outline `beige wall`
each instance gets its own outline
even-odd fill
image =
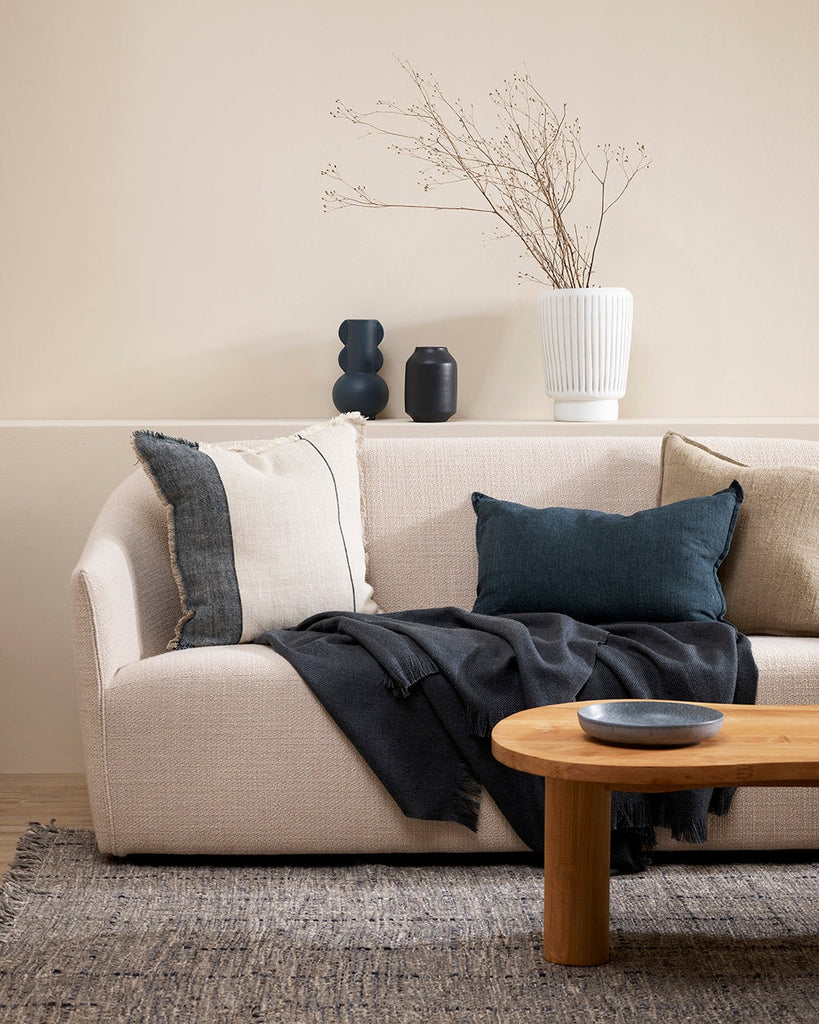
[[[635,296],[635,329],[629,389],[620,409],[623,417],[679,421],[692,417],[811,417],[819,415],[815,301],[819,206],[816,187],[819,6],[812,0],[577,0],[470,0],[346,0],[0,0],[0,513],[0,615],[0,771],[77,770],[80,762],[68,644],[67,575],[105,490],[132,464],[125,440],[131,427],[188,418],[199,437],[214,419],[319,418],[330,413],[341,320],[378,316],[386,327],[384,373],[393,393],[386,417],[402,418],[403,363],[416,344],[447,344],[459,362],[461,419],[544,420],[552,415],[543,391],[536,311],[537,285],[516,282],[522,263],[514,241],[489,242],[492,223],[468,215],[403,211],[321,211],[321,170],[330,160],[386,197],[415,199],[412,171],[330,114],[336,96],[363,108],[382,97],[408,101],[412,96],[394,53],[437,76],[447,92],[484,107],[489,89],[524,65],[549,99],[581,117],[587,142],[645,142],[655,163],[613,212],[600,250],[598,283],[629,286]],[[128,423],[96,428],[106,418]]]
[[[507,0],[414,0],[146,0],[0,0],[0,224],[2,228],[0,417],[12,418],[316,416],[328,411],[341,319],[375,315],[385,324],[386,373],[394,394],[386,415],[402,416],[402,365],[416,342],[449,344],[461,367],[460,413],[466,417],[541,418],[551,414],[542,390],[536,316],[537,285],[517,283],[518,245],[484,241],[492,223],[476,215],[403,211],[321,211],[322,169],[331,160],[388,196],[416,197],[411,171],[329,114],[337,97],[364,108],[380,97],[408,99],[410,90],[393,53],[436,75],[448,92],[485,107],[488,91],[523,65],[554,104],[568,102],[583,124],[588,143],[642,141],[654,155],[654,165],[613,212],[600,254],[598,283],[625,285],[635,293],[636,322],[630,386],[621,415],[809,415],[817,411],[814,383],[819,365],[814,301],[818,218],[819,6],[814,0]]]

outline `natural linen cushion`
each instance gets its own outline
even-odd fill
[[[471,497],[477,515],[476,534],[479,562],[477,596],[473,612],[487,614],[534,612],[560,612],[584,622],[721,620],[726,609],[717,571],[729,548],[742,497],[742,487],[733,483],[719,493],[625,516],[591,510],[554,507],[537,509],[475,493]]]
[[[272,441],[218,445],[197,443],[145,431],[134,432],[133,446],[167,509],[172,564],[184,611],[168,649],[251,642],[267,628],[287,628],[322,610],[377,612],[366,577],[357,451],[364,426],[363,417],[352,413]]]
[[[663,439],[660,501],[662,505],[707,493],[737,478],[746,494],[731,549],[719,573],[727,605],[726,618],[747,634],[819,635],[819,470],[802,465],[748,467],[679,434],[668,432]]]

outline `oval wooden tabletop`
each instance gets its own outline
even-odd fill
[[[502,764],[525,772],[568,781],[604,784],[615,790],[655,792],[723,785],[819,785],[819,705],[784,706],[703,704],[723,712],[726,722],[717,734],[693,746],[667,748],[615,746],[594,739],[581,730],[577,716],[578,708],[601,701],[553,705],[521,711],[497,723],[492,733],[492,753]]]

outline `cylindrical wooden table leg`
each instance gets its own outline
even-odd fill
[[[611,794],[605,785],[564,781],[546,777],[545,783],[544,916],[544,957],[550,962],[567,965],[594,965],[606,962],[609,956],[609,891]]]

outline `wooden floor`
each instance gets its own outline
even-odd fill
[[[85,776],[81,774],[0,774],[0,878],[13,860],[18,839],[31,821],[46,823],[56,818],[56,825],[67,827],[92,827]]]

